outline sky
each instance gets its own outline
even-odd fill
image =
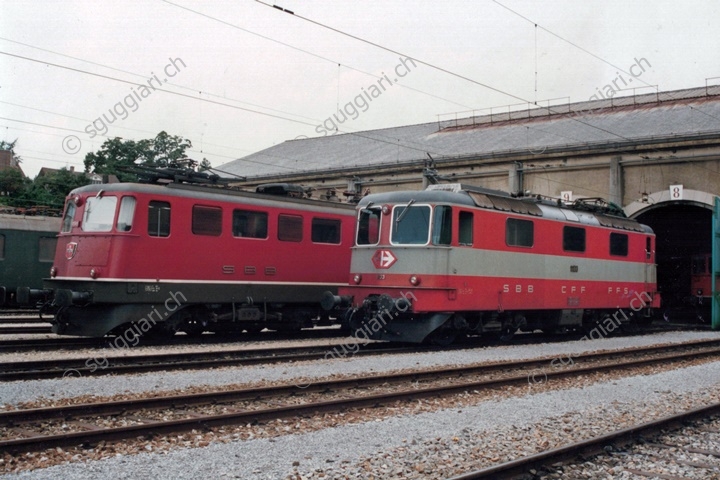
[[[82,169],[86,153],[98,151],[109,137],[137,140],[154,138],[161,130],[192,141],[189,157],[199,161],[206,158],[216,167],[290,139],[337,134],[435,121],[518,108],[583,101],[607,95],[620,96],[720,84],[719,2],[710,0],[579,1],[575,0],[381,1],[276,0],[283,10],[255,0],[215,1],[171,0],[57,1],[4,1],[0,1],[0,140],[15,141],[25,174],[33,178],[42,167]]]

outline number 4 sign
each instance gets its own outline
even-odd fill
[[[670,200],[682,200],[683,198],[683,185],[672,185],[668,188],[670,188]]]

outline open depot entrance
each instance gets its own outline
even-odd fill
[[[691,288],[691,258],[695,255],[710,254],[712,250],[712,207],[695,203],[679,201],[663,203],[644,211],[635,217],[638,221],[651,227],[656,235],[656,256],[658,288],[662,296],[662,311],[671,321],[685,321],[694,322],[698,321],[696,306],[691,305],[690,298],[694,293]]]

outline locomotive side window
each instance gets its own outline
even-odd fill
[[[586,248],[586,232],[584,228],[573,227],[565,226],[563,229],[563,249],[567,251],[584,252]]]
[[[508,218],[506,224],[506,244],[509,246],[532,247],[534,243],[534,225],[533,221],[510,218]]]
[[[222,209],[219,207],[213,207],[197,205],[194,205],[192,209],[192,233],[197,235],[216,236],[220,236],[222,232]]]
[[[452,208],[449,206],[435,206],[433,224],[432,243],[435,245],[450,245],[452,240]]]
[[[171,210],[169,202],[157,201],[150,201],[148,209],[148,235],[156,237],[168,237],[170,234],[170,216]]]
[[[234,210],[232,227],[233,231],[233,236],[247,238],[259,238],[263,239],[267,238],[268,224],[268,214],[264,212],[260,212],[239,210]]]
[[[366,208],[360,211],[358,220],[357,241],[357,245],[376,245],[379,241],[381,212],[380,208]]]
[[[430,216],[431,212],[429,206],[418,206],[412,205],[412,202],[406,206],[396,206],[393,210],[391,244],[423,245],[428,243],[430,230]]]
[[[628,256],[628,235],[624,234],[614,233],[610,233],[610,254],[620,256]]]
[[[136,201],[135,197],[122,197],[119,212],[116,227],[117,231],[126,232],[131,230],[132,226]]]
[[[474,216],[473,212],[461,211],[459,214],[459,244],[462,246],[473,246],[473,226]]]
[[[339,220],[318,218],[312,218],[311,232],[312,242],[318,243],[339,244],[340,242],[341,223]]]
[[[84,218],[82,224],[82,230],[86,232],[107,232],[112,229],[117,203],[117,197],[112,196],[100,197],[88,197],[85,209]]]
[[[55,252],[57,244],[57,238],[53,237],[39,237],[39,256],[38,260],[41,262],[52,262],[54,259]]]
[[[294,215],[279,214],[278,219],[278,240],[282,241],[297,242],[301,242],[303,237],[303,217]]]
[[[77,208],[75,203],[71,201],[72,202],[68,202],[64,217],[63,218],[62,227],[61,232],[66,233],[71,232],[73,219]]]

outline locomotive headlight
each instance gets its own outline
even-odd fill
[[[700,296],[704,295],[703,294],[703,290],[702,289],[698,289],[697,291],[697,295]]]
[[[387,205],[383,205],[382,209],[382,213],[385,215],[388,215],[390,212],[390,207]]]
[[[98,276],[98,270],[97,272],[94,268],[90,270],[90,274],[91,278],[96,279]]]
[[[54,265],[50,270],[50,276],[53,278],[57,276],[57,269]]]
[[[416,275],[412,275],[409,279],[409,282],[414,286],[418,286],[421,282],[421,281],[420,277]]]
[[[78,207],[82,205],[82,197],[81,197],[78,195],[77,195],[73,197],[73,202],[74,202],[77,207],[78,205]]]
[[[360,284],[362,280],[362,276],[359,274],[355,274],[353,278],[353,282],[356,284]]]

